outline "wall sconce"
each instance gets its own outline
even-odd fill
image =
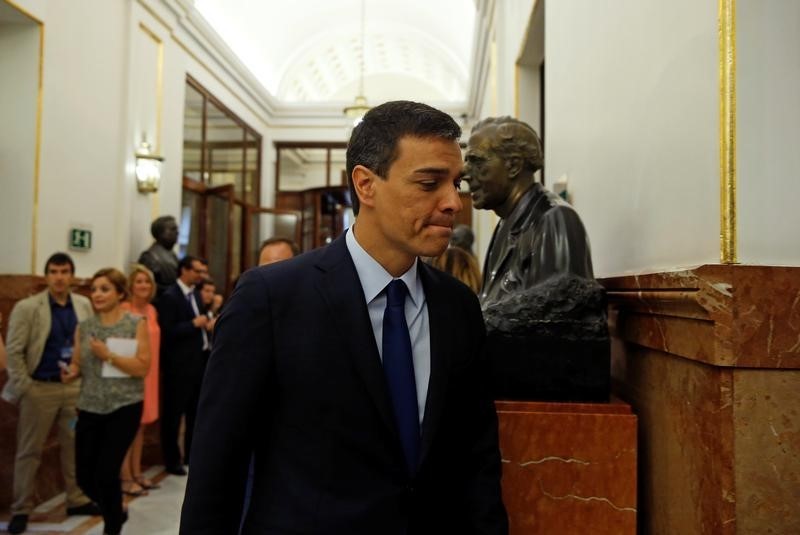
[[[165,158],[151,153],[150,144],[145,141],[142,141],[137,152],[135,153],[136,161],[135,169],[137,188],[139,192],[144,193],[157,192],[161,178],[161,164]]]

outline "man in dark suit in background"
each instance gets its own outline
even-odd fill
[[[462,171],[458,125],[446,114],[422,104],[398,100],[373,108],[354,130],[347,151],[347,169],[357,222],[329,246],[278,263],[250,270],[242,276],[217,325],[215,343],[202,391],[189,478],[181,522],[181,534],[237,533],[250,453],[254,452],[255,472],[251,503],[242,525],[242,534],[282,534],[413,535],[425,533],[506,534],[508,527],[500,491],[500,460],[495,409],[484,382],[488,368],[481,351],[485,334],[477,298],[466,286],[418,261],[419,256],[437,256],[447,247],[456,214],[462,207],[458,194]]]
[[[186,475],[183,463],[189,461],[196,409],[205,365],[204,351],[210,347],[206,328],[209,320],[205,314],[201,314],[199,300],[194,288],[207,274],[206,262],[188,255],[179,261],[177,281],[166,289],[157,303],[159,325],[161,329],[160,363],[162,408],[160,421],[162,450],[166,471],[176,475]],[[184,459],[182,460],[178,442],[181,418],[186,415],[184,438]]]

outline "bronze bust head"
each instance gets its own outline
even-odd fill
[[[157,243],[158,243],[167,250],[171,250],[177,242],[179,232],[177,222],[173,216],[160,216],[151,223],[151,234]]]
[[[465,155],[465,173],[475,208],[494,211],[500,218],[486,254],[480,300],[489,337],[487,345],[493,361],[495,392],[498,397],[583,401],[607,399],[609,378],[608,337],[603,288],[594,280],[588,236],[576,211],[562,199],[544,188],[533,176],[543,165],[542,146],[537,133],[528,125],[509,116],[481,120],[473,127]]]
[[[153,272],[157,285],[156,300],[170,284],[174,284],[177,277],[178,259],[172,249],[177,242],[179,232],[176,220],[173,216],[160,216],[151,223],[150,230],[155,242],[146,250],[141,253],[138,262],[146,266]]]

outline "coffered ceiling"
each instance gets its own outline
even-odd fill
[[[196,0],[193,5],[276,100],[288,103],[350,102],[358,94],[361,64],[361,0]],[[400,98],[432,102],[466,102],[470,82],[476,9],[475,0],[364,0],[364,93],[371,103]]]

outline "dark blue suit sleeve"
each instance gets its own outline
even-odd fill
[[[158,300],[157,305],[159,324],[162,330],[162,338],[169,344],[173,345],[179,343],[183,339],[198,335],[198,329],[192,322],[193,317],[189,316],[186,311],[187,303],[184,298],[176,292],[169,290]]]
[[[266,285],[258,270],[251,270],[241,277],[216,326],[214,346],[204,379],[195,426],[187,489],[182,511],[180,533],[196,535],[206,534],[237,533],[240,521],[248,467],[257,436],[264,429],[265,401],[271,366],[271,316]]]

